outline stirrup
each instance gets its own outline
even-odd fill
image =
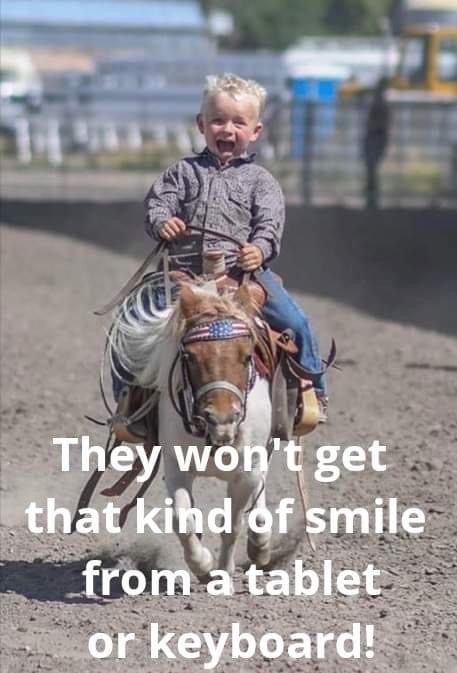
[[[321,411],[318,399],[311,381],[305,380],[300,380],[301,385],[299,389],[298,396],[297,411],[294,423],[293,433],[298,436],[303,436],[312,432],[321,421]]]

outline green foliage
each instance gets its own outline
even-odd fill
[[[227,46],[244,49],[258,49],[262,48],[278,50],[286,48],[304,36],[309,35],[336,34],[348,34],[359,35],[380,33],[380,19],[388,14],[393,0],[200,0],[203,10],[206,14],[212,9],[221,8],[233,15],[236,33],[228,40]]]
[[[326,27],[333,33],[342,34],[376,34],[380,32],[380,20],[389,14],[393,0],[327,0],[327,9],[324,19]]]
[[[244,49],[259,49],[264,48],[276,50],[284,49],[305,34],[316,34],[321,32],[323,17],[326,7],[326,0],[201,0],[206,10],[217,7],[222,8],[233,15],[235,27],[235,33],[229,40],[229,46]]]
[[[284,2],[280,0],[249,0],[249,2],[233,2],[236,34],[236,38],[239,47],[252,49],[267,48],[280,50],[285,48],[306,34],[319,32],[324,4],[321,0],[288,0]]]

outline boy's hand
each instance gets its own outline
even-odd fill
[[[176,217],[172,217],[164,223],[160,230],[159,234],[162,239],[169,241],[174,239],[181,235],[186,229],[186,225],[180,218]]]
[[[239,264],[244,272],[249,272],[254,271],[261,266],[264,260],[263,253],[260,248],[253,244],[245,244],[241,250],[239,258]]]

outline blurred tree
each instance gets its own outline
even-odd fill
[[[231,13],[234,19],[235,27],[234,35],[230,38],[228,46],[244,49],[253,49],[266,48],[279,50],[285,48],[305,34],[318,34],[323,32],[323,17],[327,8],[328,0],[200,0],[203,11],[207,12],[214,8],[221,8]]]
[[[206,14],[212,9],[223,9],[232,14],[235,26],[235,32],[226,42],[225,46],[244,49],[256,49],[263,48],[280,50],[289,46],[303,36],[333,33],[359,35],[380,33],[380,18],[387,15],[394,0],[200,0],[201,7]]]
[[[394,0],[328,0],[327,5],[327,10],[324,17],[325,24],[328,30],[334,33],[341,34],[375,34],[380,32],[380,22],[381,18],[389,15]]]
[[[201,8],[205,15],[207,15],[211,9],[218,8],[221,6],[221,2],[218,2],[214,0],[199,0],[199,1]]]

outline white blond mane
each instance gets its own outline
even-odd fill
[[[151,285],[147,281],[129,295],[115,313],[109,336],[111,365],[121,379],[124,378],[118,365],[132,376],[135,383],[145,388],[155,388],[161,391],[166,389],[171,366],[177,352],[179,340],[185,332],[186,322],[182,313],[179,299],[170,307],[160,311],[155,307]],[[194,293],[214,299],[214,317],[221,318],[228,314],[246,322],[254,334],[255,330],[252,321],[238,304],[227,295],[219,297],[212,283],[199,286],[192,286]]]

